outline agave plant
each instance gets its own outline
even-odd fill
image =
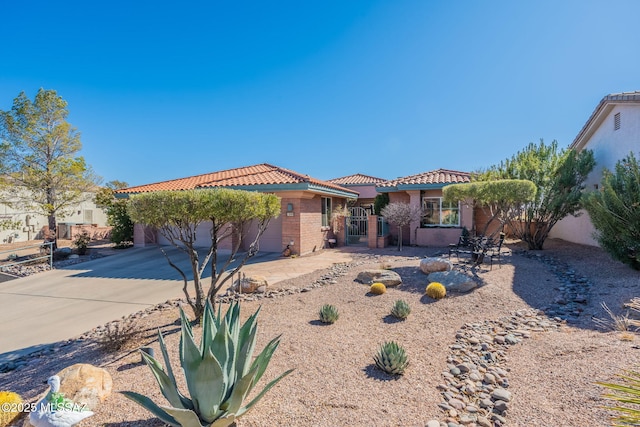
[[[406,319],[410,313],[411,309],[409,305],[406,301],[402,300],[397,300],[392,307],[391,314],[395,317],[399,319]]]
[[[202,320],[202,338],[199,345],[196,344],[191,326],[184,312],[180,310],[181,321],[180,362],[185,376],[189,397],[182,394],[177,386],[162,333],[159,332],[159,343],[166,368],[157,360],[145,352],[141,352],[142,356],[154,375],[163,395],[171,406],[160,406],[144,395],[129,391],[121,393],[151,412],[162,421],[173,426],[190,427],[224,427],[232,424],[254,406],[264,395],[272,387],[293,370],[288,370],[269,383],[252,400],[245,404],[245,400],[262,376],[279,344],[280,336],[270,341],[256,358],[252,361],[256,341],[257,327],[256,319],[260,308],[240,327],[240,306],[232,302],[225,316],[221,319],[221,309],[215,316],[211,304],[207,303]]]
[[[374,360],[377,366],[384,371],[390,374],[395,374],[402,375],[408,364],[408,359],[404,348],[393,341],[383,343],[379,349],[377,354],[374,356]]]
[[[328,304],[324,304],[319,311],[320,321],[324,323],[333,324],[339,318],[339,314],[338,310],[335,306]]]

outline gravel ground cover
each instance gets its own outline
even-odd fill
[[[473,272],[481,286],[469,293],[434,301],[425,296],[426,277],[418,268],[420,258],[443,252],[437,248],[405,248],[402,252],[386,249],[355,253],[354,261],[276,284],[277,293],[242,302],[242,315],[245,319],[260,306],[258,349],[276,335],[282,334],[282,342],[261,382],[265,383],[290,367],[296,370],[270,391],[256,407],[237,424],[241,426],[421,426],[450,422],[462,425],[548,426],[608,426],[610,417],[595,381],[608,381],[623,370],[637,367],[640,351],[636,337],[597,330],[591,316],[606,317],[600,302],[605,302],[615,313],[621,313],[623,303],[640,294],[640,273],[610,259],[600,249],[550,240],[543,252],[530,252],[513,243],[501,267],[470,269],[463,259],[457,268]],[[10,367],[0,366],[0,389],[11,389],[34,401],[46,388],[41,381],[72,363],[85,362],[106,368],[113,377],[115,390],[134,390],[148,395],[158,402],[165,403],[148,368],[140,363],[140,357],[132,348],[110,353],[102,351],[94,339],[105,328],[100,328],[49,348]],[[154,336],[158,328],[164,331],[173,358],[177,361],[178,331],[178,302],[171,301],[132,316],[144,334],[133,346],[149,344],[159,352]],[[142,409],[115,392],[83,425],[119,427],[164,425]],[[392,339],[404,346],[409,356],[409,366],[404,376],[392,377],[377,369],[372,358],[380,344]],[[368,294],[368,287],[354,281],[359,271],[384,265],[401,274],[403,284],[378,297]],[[335,324],[326,326],[318,322],[318,309],[324,304],[337,306],[341,316]],[[405,321],[395,321],[389,314],[396,299],[405,299],[413,310]]]

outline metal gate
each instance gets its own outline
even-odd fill
[[[350,210],[350,216],[345,218],[346,240],[347,245],[368,244],[368,214],[367,210],[361,207],[352,207]]]

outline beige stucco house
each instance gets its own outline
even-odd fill
[[[337,204],[346,205],[348,199],[357,199],[358,193],[330,182],[319,180],[297,172],[268,164],[254,165],[132,187],[116,191],[119,197],[158,191],[178,191],[196,189],[225,188],[272,193],[281,198],[281,213],[279,217],[272,220],[259,242],[260,252],[282,252],[288,245],[295,254],[304,254],[325,248],[328,239],[333,237],[331,233],[331,212]],[[169,244],[162,237],[139,224],[134,225],[134,245],[141,246],[152,244]],[[205,245],[209,244],[208,237],[211,223],[201,225],[198,231],[198,240]],[[220,249],[226,249],[223,243]],[[226,242],[229,248],[231,243]]]
[[[442,201],[442,190],[445,185],[470,182],[470,173],[443,169],[426,172],[380,183],[375,188],[380,193],[388,193],[390,203],[397,202],[408,203],[422,209],[422,217],[418,220],[411,223],[409,229],[404,229],[403,241],[420,246],[444,246],[458,241],[462,227],[473,228],[473,209],[463,204],[448,204]],[[397,227],[391,227],[390,232],[397,236]]]
[[[640,152],[640,91],[609,94],[603,98],[569,147],[578,151],[589,149],[593,151],[596,165],[586,182],[586,191],[596,191],[601,181],[603,169],[613,170],[617,162],[633,151],[637,156]],[[597,246],[597,241],[592,237],[595,230],[586,211],[581,211],[581,215],[577,217],[569,216],[558,222],[551,231],[550,237],[559,238],[568,241],[583,244]]]

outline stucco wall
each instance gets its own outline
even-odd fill
[[[596,185],[600,185],[603,168],[613,170],[617,161],[625,157],[632,151],[637,157],[640,153],[640,105],[616,105],[606,116],[584,146],[584,149],[589,149],[593,151],[596,162],[596,166],[587,179],[585,185],[585,191],[596,191]],[[587,245],[597,246],[597,241],[592,237],[595,230],[586,212],[577,218],[570,216],[565,218],[557,223],[550,233],[550,237],[556,238]],[[616,113],[620,113],[620,126],[619,130],[614,130],[614,117]]]

